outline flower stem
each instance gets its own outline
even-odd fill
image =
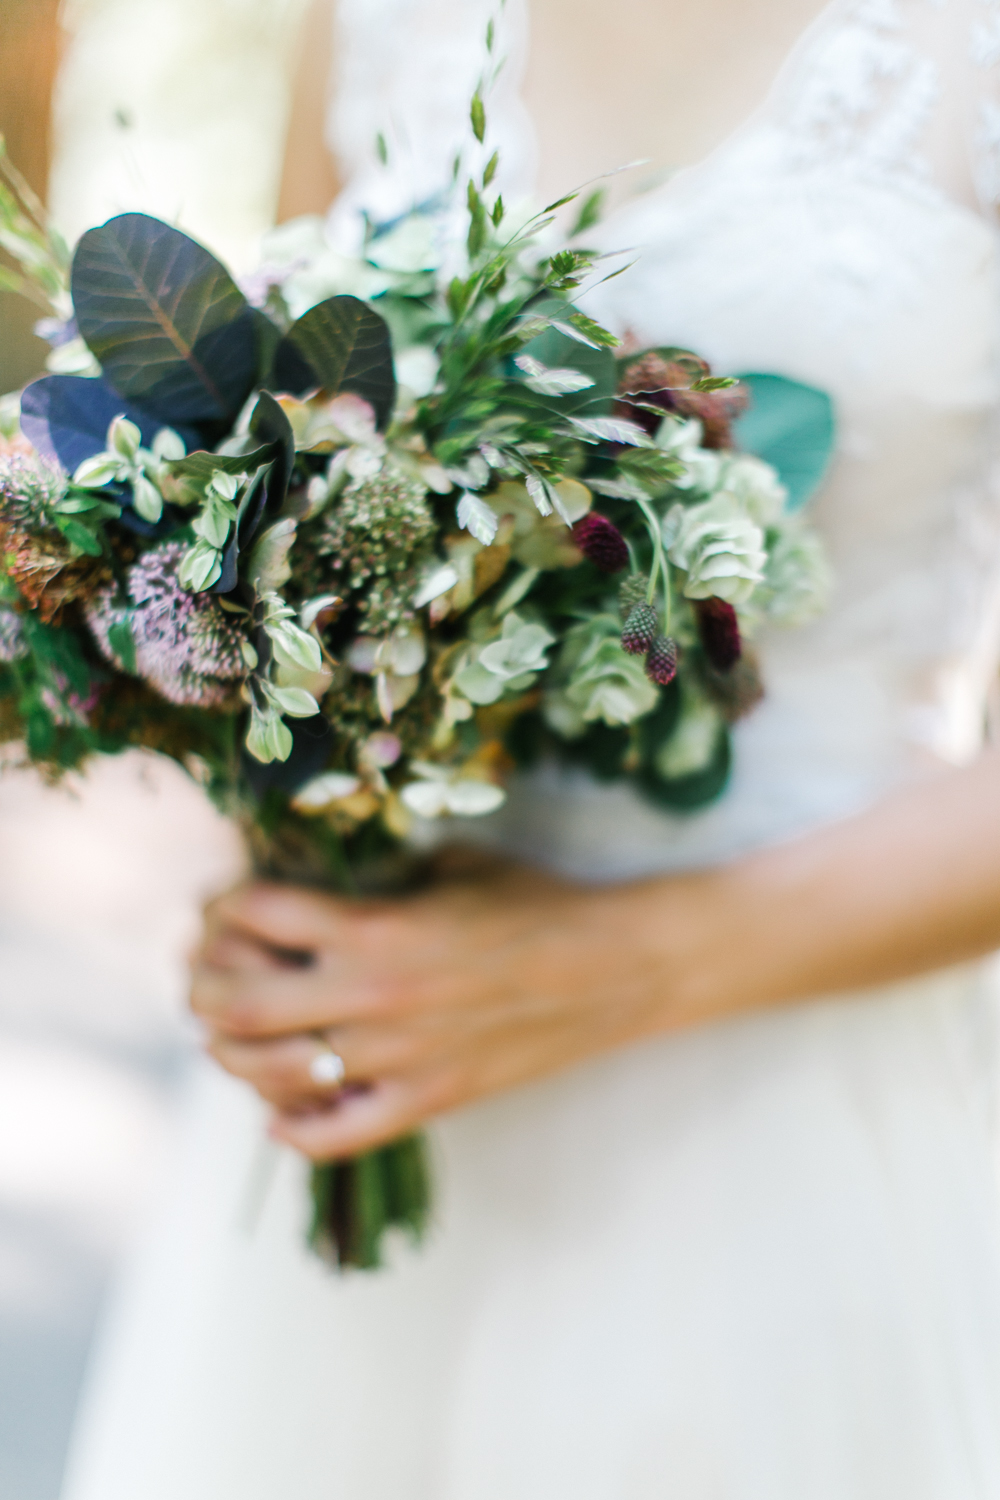
[[[637,498],[636,502],[644,515],[653,548],[653,560],[647,592],[647,603],[651,604],[655,595],[658,579],[662,577],[665,623],[665,631],[669,635],[671,620],[671,597],[669,565],[665,554],[659,522],[648,501]]]

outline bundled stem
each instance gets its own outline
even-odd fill
[[[376,1269],[382,1265],[385,1235],[392,1229],[402,1230],[416,1242],[423,1238],[431,1208],[431,1180],[425,1138],[413,1134],[354,1158],[314,1165],[311,1176],[312,1217],[309,1244],[320,1257],[341,1269]],[[322,819],[302,817],[289,809],[283,798],[264,801],[255,817],[244,823],[256,875],[265,879],[325,889],[342,896],[365,894],[399,894],[419,882],[422,866],[400,845],[380,839],[378,847],[354,850]]]

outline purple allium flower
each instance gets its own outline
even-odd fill
[[[183,543],[169,542],[149,550],[127,571],[127,589],[134,608],[125,607],[111,587],[103,589],[87,607],[87,621],[105,656],[123,671],[124,663],[109,641],[109,632],[116,624],[129,623],[135,647],[136,673],[172,704],[209,708],[227,706],[245,672],[241,651],[242,634],[211,593],[191,594],[177,584],[177,570],[188,549]]]
[[[737,615],[733,605],[715,596],[693,602],[701,641],[708,660],[717,671],[727,671],[733,667],[742,654],[742,643]]]
[[[573,525],[572,530],[574,542],[583,554],[601,570],[610,574],[618,572],[627,567],[630,562],[628,548],[620,531],[602,515],[592,512],[585,515]]]

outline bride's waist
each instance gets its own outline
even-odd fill
[[[631,781],[599,782],[585,772],[550,762],[513,778],[506,807],[470,831],[472,838],[581,880],[611,880],[717,864],[852,815],[895,788],[939,768],[943,759],[922,743],[907,706],[891,701],[867,675],[854,674],[846,686],[819,672],[814,682],[794,684],[778,673],[763,704],[733,729],[733,767],[728,785],[716,801],[697,810],[672,812],[646,799]]]

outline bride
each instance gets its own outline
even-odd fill
[[[213,903],[192,989],[215,1058],[266,1100],[283,1153],[268,1193],[246,1200],[258,1120],[252,1094],[217,1075],[206,1079],[176,1202],[125,1297],[86,1405],[66,1500],[974,1500],[1000,1497],[1000,1209],[994,1173],[994,1006],[985,954],[1000,943],[1000,760],[981,743],[1000,642],[1000,267],[993,204],[1000,191],[1000,3],[989,0],[637,0],[614,9],[586,0],[508,0],[508,64],[491,117],[512,178],[532,170],[543,194],[635,157],[651,158],[660,180],[618,207],[602,231],[608,246],[638,246],[639,263],[595,297],[594,311],[643,344],[689,344],[721,371],[771,370],[828,390],[838,408],[839,454],[813,510],[837,570],[834,606],[816,626],[761,642],[769,697],[738,730],[734,781],[715,808],[682,818],[641,806],[627,791],[547,770],[522,779],[491,833],[493,853],[410,900],[355,908],[322,894],[246,886]],[[330,233],[347,234],[358,205],[387,218],[438,185],[461,131],[489,7],[478,0],[339,0],[331,135],[347,178]],[[431,1119],[441,1203],[431,1240],[378,1275],[332,1276],[301,1250],[303,1160],[354,1153]],[[338,1096],[310,1075],[325,1032],[363,1092]],[[394,134],[388,171],[375,163],[373,142],[388,120]],[[308,949],[311,967],[283,966],[274,949]]]

